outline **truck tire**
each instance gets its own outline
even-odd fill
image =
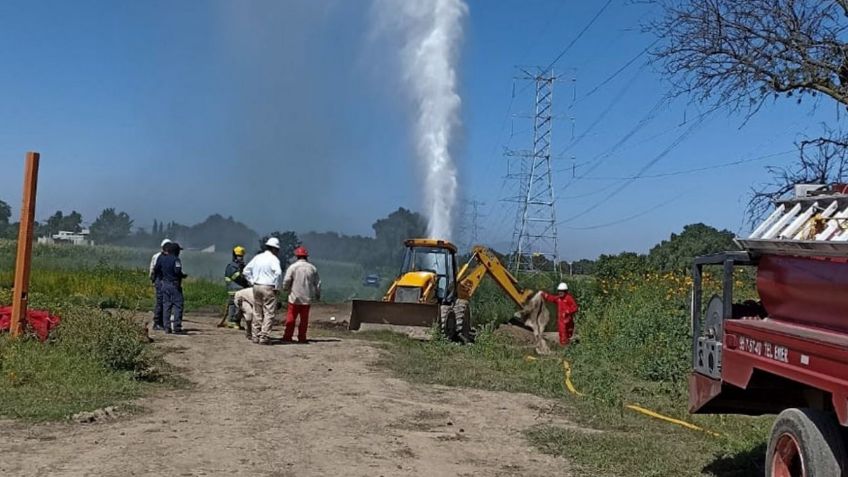
[[[466,343],[471,342],[471,310],[469,300],[458,299],[453,307],[454,321],[455,319],[456,339],[461,342]]]
[[[834,414],[806,408],[802,409],[789,408],[779,414],[772,428],[765,461],[766,477],[841,477],[848,476],[848,464],[842,430],[836,419]]]

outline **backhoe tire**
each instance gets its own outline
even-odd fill
[[[439,323],[442,336],[449,341],[455,341],[457,333],[456,319],[453,308],[448,305],[440,305],[440,316]]]
[[[456,340],[457,340],[463,343],[470,343],[472,339],[471,334],[471,310],[469,300],[458,299],[453,307],[453,313],[455,322],[456,336]]]
[[[779,414],[772,428],[765,463],[765,477],[780,477],[784,476],[799,477],[848,477],[848,464],[843,431],[834,414],[806,408],[801,409],[789,408]]]

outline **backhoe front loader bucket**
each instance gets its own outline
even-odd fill
[[[353,300],[349,326],[349,330],[359,330],[362,323],[402,326],[429,327],[439,318],[439,306],[435,304],[399,303],[379,301]]]

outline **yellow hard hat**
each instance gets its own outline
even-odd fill
[[[241,246],[235,246],[233,249],[233,253],[237,256],[244,256],[245,254],[245,248]]]

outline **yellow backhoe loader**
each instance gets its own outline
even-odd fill
[[[492,278],[520,309],[526,304],[534,292],[520,289],[516,279],[490,250],[480,246],[474,247],[469,261],[458,270],[456,261],[457,247],[448,241],[433,239],[410,239],[405,241],[406,248],[400,273],[391,285],[381,301],[353,300],[349,326],[350,330],[359,330],[362,323],[429,327],[438,321],[443,334],[450,340],[467,341],[471,340],[471,321],[469,301],[485,276]]]

